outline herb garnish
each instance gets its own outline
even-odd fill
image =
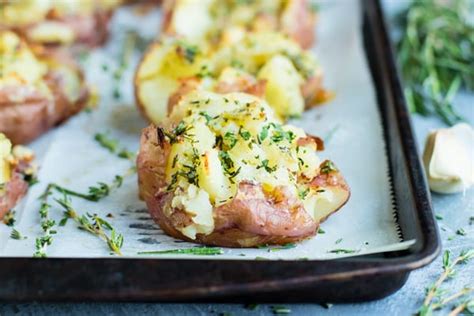
[[[355,253],[359,252],[356,250],[348,249],[344,249],[340,248],[342,249],[336,249],[328,251],[328,253],[341,254],[348,254]]]
[[[55,221],[49,218],[49,211],[51,206],[48,202],[48,198],[52,193],[53,185],[48,185],[45,191],[40,197],[41,203],[39,213],[41,219],[40,223],[43,231],[43,235],[36,238],[35,242],[35,246],[36,250],[33,256],[36,258],[46,258],[46,250],[48,246],[52,244],[52,235],[57,233],[52,228],[56,225]]]
[[[272,173],[272,172],[276,171],[276,170],[278,166],[276,165],[272,167],[269,166],[269,161],[268,159],[264,159],[263,161],[262,159],[262,164],[258,166],[257,165],[257,169],[264,168],[268,173]]]
[[[291,314],[291,309],[288,308],[284,306],[272,306],[272,310],[273,314],[278,315],[284,315]]]
[[[145,251],[139,252],[136,254],[143,255],[166,254],[179,254],[200,255],[207,255],[205,256],[220,255],[224,253],[224,252],[222,248],[209,247],[192,247],[194,248],[175,249],[156,251]]]
[[[123,176],[116,175],[113,180],[111,184],[107,184],[102,182],[98,182],[96,186],[92,186],[88,188],[88,193],[86,194],[71,190],[53,183],[49,185],[53,189],[64,194],[66,194],[84,199],[89,201],[96,202],[105,197],[108,196],[113,189],[120,188],[123,182]]]
[[[185,58],[189,63],[193,63],[194,62],[196,57],[200,52],[199,48],[197,46],[193,45],[190,44],[183,41],[179,41],[178,44],[177,53]]]
[[[132,160],[132,162],[135,158],[135,154],[132,152],[124,148],[120,150],[118,150],[119,145],[119,141],[115,139],[110,138],[109,136],[103,133],[96,133],[94,137],[94,140],[98,142],[102,147],[106,149],[110,152],[117,155],[117,157],[125,159]]]
[[[289,249],[296,248],[296,244],[294,243],[289,243],[279,246],[272,247],[268,249],[268,252],[275,252],[277,251]]]
[[[228,149],[232,149],[236,144],[237,143],[237,139],[234,133],[230,132],[226,132],[223,138],[223,145],[227,147]]]
[[[338,171],[338,170],[335,166],[333,162],[329,160],[325,160],[327,161],[324,161],[322,165],[321,164],[320,172],[324,174],[328,174],[332,172]]]
[[[466,231],[462,228],[460,228],[456,230],[456,234],[461,236],[465,236],[467,235]]]
[[[239,135],[245,140],[249,140],[251,137],[251,133],[248,131],[243,129],[242,126],[239,129]]]
[[[443,267],[443,272],[437,280],[432,285],[427,288],[427,294],[418,313],[419,316],[424,316],[431,315],[433,311],[444,307],[448,303],[473,291],[473,289],[466,288],[452,295],[447,298],[441,299],[441,296],[445,293],[440,288],[444,281],[455,276],[455,269],[457,265],[466,263],[474,257],[474,249],[469,250],[463,250],[458,257],[453,260],[450,259],[450,253],[448,250],[444,252],[442,261]],[[468,305],[464,303],[455,308],[457,309],[457,315],[464,310]]]
[[[464,87],[468,90],[474,90],[474,62],[472,55],[474,48],[474,25],[470,23],[469,14],[473,12],[471,0],[447,1],[413,1],[407,11],[400,15],[403,29],[403,37],[398,44],[399,58],[405,83],[405,94],[410,111],[424,115],[438,115],[445,123],[452,125],[463,118],[454,110],[452,103],[455,96],[460,88]]]
[[[65,193],[62,198],[54,200],[64,208],[64,216],[60,223],[60,226],[64,226],[67,222],[68,219],[72,219],[78,224],[78,228],[97,236],[106,242],[110,250],[117,255],[122,255],[121,250],[124,240],[123,235],[117,233],[110,223],[100,217],[96,214],[91,214],[87,213],[86,215],[79,216],[72,206],[70,198]],[[106,234],[106,230],[110,230],[110,235]]]
[[[10,235],[10,238],[17,240],[20,240],[27,239],[27,237],[22,235],[19,231],[13,228]]]

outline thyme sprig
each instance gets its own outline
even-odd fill
[[[35,242],[35,246],[36,250],[33,256],[36,258],[43,258],[47,257],[46,253],[47,247],[51,245],[53,240],[52,235],[56,234],[56,231],[52,229],[56,224],[54,220],[50,219],[49,213],[51,206],[48,201],[49,196],[52,194],[53,187],[51,184],[46,187],[46,189],[40,197],[41,202],[39,211],[40,219],[40,223],[43,233],[41,236],[36,238]]]
[[[156,251],[145,251],[139,252],[136,254],[143,255],[168,254],[179,254],[200,255],[204,255],[208,256],[215,255],[220,255],[224,253],[222,248],[208,247],[194,247],[192,248],[175,249]]]
[[[466,263],[474,257],[474,249],[462,251],[458,257],[453,260],[451,260],[449,251],[445,251],[443,257],[443,272],[440,276],[427,290],[427,294],[418,313],[419,316],[423,316],[430,315],[433,310],[441,308],[447,303],[472,291],[473,289],[467,288],[445,299],[438,299],[444,293],[440,288],[443,283],[444,282],[455,275],[457,265]]]
[[[463,119],[453,108],[453,100],[459,89],[463,87],[469,90],[474,90],[474,61],[472,57],[474,53],[474,25],[469,22],[469,17],[474,11],[474,3],[469,0],[447,1],[425,0],[421,1],[413,1],[407,11],[400,15],[403,29],[403,36],[398,44],[399,59],[405,84],[405,94],[410,110],[423,115],[437,115],[446,123],[451,125]]]
[[[119,149],[119,141],[116,139],[111,138],[108,134],[102,133],[96,133],[94,137],[94,140],[101,146],[106,149],[113,154],[120,158],[129,160],[131,161],[135,161],[136,155],[136,154],[132,152],[125,148],[123,148]]]
[[[123,176],[116,175],[113,180],[111,184],[107,184],[103,182],[98,182],[96,186],[92,186],[88,188],[88,193],[81,193],[64,187],[54,183],[51,183],[50,186],[57,191],[61,193],[81,198],[89,201],[96,202],[109,195],[111,191],[115,189],[120,188],[123,182]]]
[[[55,200],[64,210],[64,216],[60,223],[60,227],[66,225],[68,219],[72,219],[78,224],[78,228],[88,232],[96,236],[105,241],[112,252],[120,256],[122,255],[121,250],[124,240],[123,235],[116,232],[116,231],[109,222],[95,214],[78,215],[78,213],[73,208],[70,197],[66,194],[63,194],[62,198],[56,199]],[[110,234],[106,233],[110,230]]]

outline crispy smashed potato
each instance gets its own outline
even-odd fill
[[[308,0],[237,1],[233,0],[165,0],[163,4],[163,20],[162,29],[165,34],[185,38],[197,42],[205,42],[214,43],[222,41],[237,40],[246,32],[267,32],[271,31],[280,32],[295,40],[302,48],[310,48],[314,41],[314,33],[316,17],[314,9]]]
[[[50,1],[24,0],[20,1],[12,0],[7,0],[2,6],[2,18],[0,21],[0,28],[10,29],[20,33],[32,43],[54,45],[68,45],[74,43],[79,43],[94,47],[103,44],[107,38],[108,34],[108,25],[112,12],[122,1],[120,0],[72,0]]]
[[[263,97],[273,108],[279,117],[283,119],[300,116],[306,107],[313,105],[316,96],[322,93],[322,72],[317,62],[312,54],[303,50],[293,41],[278,33],[248,33],[238,41],[230,45],[223,45],[216,50],[205,45],[195,45],[180,39],[165,38],[149,47],[137,69],[134,82],[136,102],[140,110],[151,122],[158,124],[163,121],[170,109],[185,94],[196,89],[223,93],[234,92],[244,92]]]
[[[4,215],[16,205],[27,192],[28,188],[28,181],[33,179],[35,177],[36,169],[33,163],[34,155],[29,149],[18,145],[13,147],[9,139],[7,139],[5,135],[0,133],[0,219],[4,218]]]
[[[52,127],[62,122],[82,109],[87,103],[89,92],[85,84],[82,73],[68,54],[60,49],[48,50],[42,47],[30,46],[21,39],[15,33],[8,31],[0,31],[0,58],[2,62],[0,70],[0,132],[4,133],[14,144],[28,143]]]
[[[323,143],[320,139],[306,135],[301,129],[288,125],[282,125],[270,106],[264,101],[252,95],[241,93],[220,94],[204,91],[195,91],[185,95],[173,109],[169,117],[159,126],[152,125],[143,131],[139,155],[137,160],[140,194],[145,201],[153,218],[167,234],[180,239],[211,245],[230,247],[254,247],[266,244],[283,244],[304,239],[316,234],[320,223],[346,203],[350,194],[347,184],[335,166],[331,161],[321,161],[315,153]]]

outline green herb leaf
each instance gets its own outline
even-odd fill
[[[195,248],[173,249],[168,250],[152,251],[146,251],[138,252],[137,254],[141,255],[170,254],[179,254],[200,255],[207,256],[220,255],[224,253],[223,249],[221,248],[207,247],[193,247]]]

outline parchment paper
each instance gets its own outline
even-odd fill
[[[336,98],[327,104],[306,112],[301,119],[291,122],[304,128],[308,133],[326,138],[326,150],[320,156],[332,159],[342,171],[351,187],[352,195],[347,205],[320,226],[325,232],[290,249],[275,251],[268,249],[224,249],[224,254],[205,258],[216,259],[253,259],[260,257],[271,259],[326,259],[404,249],[414,242],[400,240],[394,215],[382,127],[375,99],[374,90],[362,45],[361,14],[358,1],[341,1],[322,3],[317,30],[317,43],[315,49],[325,73],[324,84],[336,93]],[[146,15],[137,15],[132,6],[119,9],[111,24],[112,36],[104,48],[92,51],[84,63],[89,81],[99,89],[101,100],[99,108],[91,113],[82,113],[63,126],[51,132],[31,146],[37,151],[41,167],[38,184],[33,186],[24,202],[16,210],[16,229],[26,236],[26,240],[14,240],[9,237],[12,228],[0,224],[0,256],[12,256],[31,257],[35,250],[35,238],[41,234],[38,197],[49,182],[54,182],[85,193],[88,187],[100,181],[110,183],[115,175],[124,173],[133,163],[114,156],[96,143],[93,138],[95,133],[109,133],[110,137],[120,139],[120,144],[130,150],[137,151],[140,129],[147,125],[134,107],[132,80],[134,70],[141,53],[136,51],[120,83],[121,100],[112,97],[115,86],[112,73],[117,68],[125,30],[133,29],[147,39],[154,38],[159,28],[160,14],[158,8]],[[103,217],[110,213],[114,217],[106,219],[126,238],[122,249],[124,257],[137,257],[137,251],[189,248],[196,245],[178,241],[165,235],[151,219],[143,202],[138,199],[136,174],[126,178],[122,187],[98,203],[73,198],[74,208],[82,214],[96,213]],[[106,243],[96,237],[78,229],[70,220],[66,226],[59,227],[47,252],[49,257],[112,257]],[[62,210],[53,202],[50,216],[58,222],[62,217]],[[159,258],[200,258],[199,256],[177,255],[160,255]],[[348,254],[330,253],[336,249],[348,249],[356,252]],[[108,71],[103,71],[103,65],[107,65]]]

